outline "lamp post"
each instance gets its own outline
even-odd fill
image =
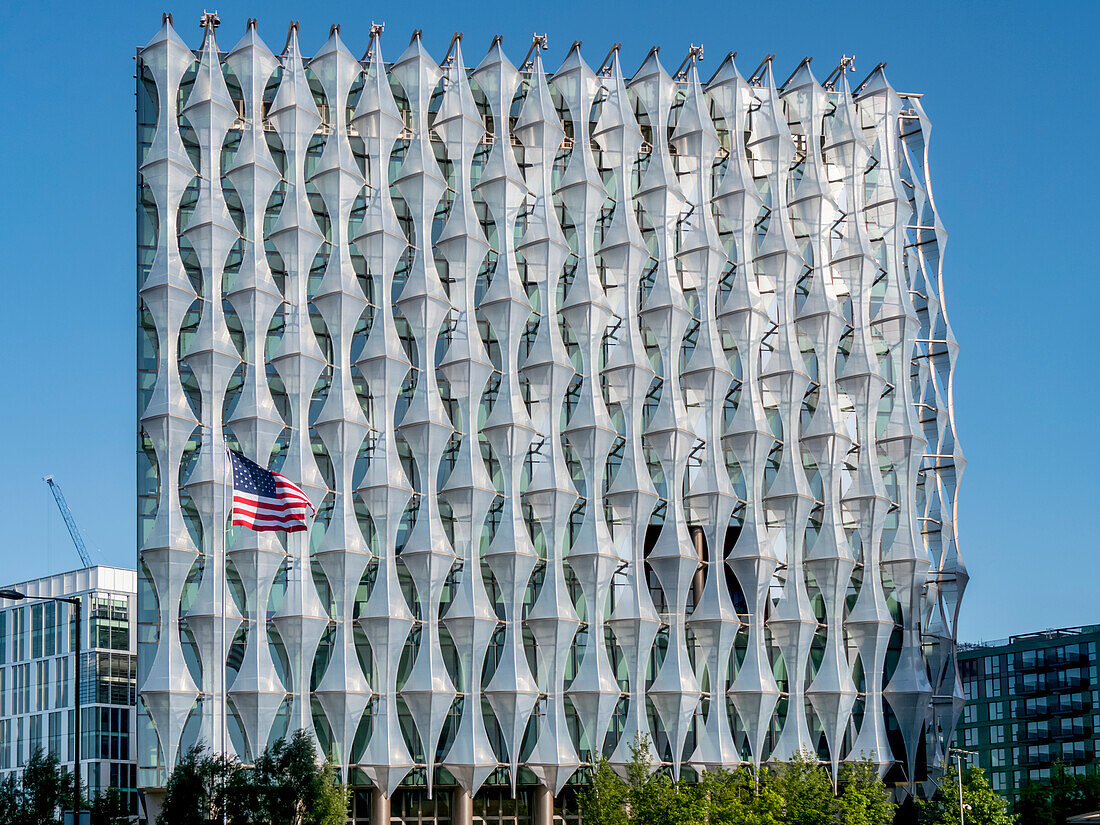
[[[80,746],[81,742],[81,719],[80,674],[82,607],[81,599],[74,597],[58,597],[46,596],[33,598],[35,602],[51,601],[71,604],[75,610],[75,645],[74,690],[75,719],[74,732],[74,768],[76,779],[76,811],[82,810]],[[0,589],[0,598],[20,602],[28,597],[24,593],[12,589]]]
[[[954,757],[956,761],[958,782],[959,804],[960,825],[965,825],[964,814],[964,810],[970,810],[972,806],[968,804],[964,804],[961,766],[963,756],[975,756],[975,752],[965,750],[957,748],[949,748],[949,754]]]

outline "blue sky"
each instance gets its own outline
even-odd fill
[[[303,52],[313,53],[336,21],[352,51],[364,51],[371,20],[386,22],[385,53],[398,55],[413,28],[422,28],[429,51],[441,58],[453,31],[462,30],[468,61],[477,60],[498,32],[515,61],[523,57],[533,32],[549,33],[551,68],[577,38],[594,66],[617,40],[629,71],[658,43],[669,69],[694,42],[706,45],[705,71],[734,49],[745,72],[773,51],[777,75],[790,72],[806,54],[821,78],[845,55],[855,54],[857,82],[882,59],[896,89],[922,93],[932,122],[931,163],[936,201],[951,238],[946,249],[945,278],[949,315],[962,349],[954,382],[958,431],[969,463],[961,484],[960,543],[973,579],[963,605],[960,638],[971,640],[1100,620],[1096,489],[1098,383],[1092,372],[1100,291],[1095,252],[1098,112],[1094,38],[1100,17],[1094,4],[1014,2],[828,3],[649,2],[410,2],[398,4],[291,2],[215,3],[220,14],[222,47],[232,46],[252,15],[273,51],[281,49],[289,19],[300,20]],[[162,10],[172,10],[180,35],[197,47],[202,4],[6,3],[0,11],[0,161],[6,193],[0,200],[0,310],[0,501],[0,582],[16,581],[79,566],[42,475],[56,474],[98,561],[132,566],[134,557],[135,342],[133,52],[158,30]]]

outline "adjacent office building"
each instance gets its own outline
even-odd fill
[[[729,54],[703,74],[702,51],[606,56],[590,65],[575,42],[548,71],[543,37],[507,56],[498,37],[482,58],[457,34],[438,63],[417,31],[386,60],[381,25],[352,53],[335,25],[313,58],[302,56],[295,23],[279,56],[264,44],[254,20],[228,50],[218,43],[216,15],[203,15],[203,43],[193,51],[166,21],[137,58],[138,176],[139,778],[152,810],[177,757],[199,740],[248,761],[277,736],[305,728],[355,789],[355,822],[548,822],[600,754],[624,770],[636,734],[650,737],[658,761],[675,776],[815,752],[829,766],[866,755],[899,787],[914,791],[942,761],[963,701],[954,654],[955,619],[967,577],[955,543],[956,486],[963,465],[950,408],[955,342],[946,318],[940,252],[945,237],[930,194],[927,121],[919,96],[895,92],[880,66],[852,85],[849,59],[815,74],[807,60],[778,76],[767,59],[745,76]],[[318,510],[309,531],[290,535],[227,527],[226,445],[300,483]]]
[[[1100,681],[1097,676],[1100,624],[1023,634],[987,643],[959,645],[958,656],[966,704],[956,735],[956,747],[976,753],[973,762],[985,769],[995,790],[1013,799],[1025,784],[1049,779],[1052,764],[1062,762],[1068,770],[1082,774],[1095,770],[1100,744]]]
[[[137,655],[133,631],[136,606],[136,576],[133,570],[97,566],[6,586],[27,596],[21,601],[0,600],[0,777],[21,771],[36,748],[54,754],[65,768],[74,769],[75,691],[80,689],[81,719],[81,776],[87,792],[93,796],[111,787],[117,787],[137,813],[136,750]],[[50,597],[78,597],[82,602],[81,663],[76,677],[75,608],[67,603],[49,601]]]

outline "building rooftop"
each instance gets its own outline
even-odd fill
[[[30,598],[60,595],[97,589],[131,592],[136,592],[136,573],[134,569],[100,565],[77,569],[21,582],[5,583],[0,587],[18,590]]]
[[[960,642],[958,646],[959,653],[963,652],[1005,647],[1024,642],[1055,640],[1093,633],[1100,633],[1100,624],[1044,630],[1014,635],[1004,638],[987,641],[972,642],[966,643]]]

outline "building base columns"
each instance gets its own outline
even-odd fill
[[[553,821],[554,798],[549,788],[543,785],[539,785],[535,787],[534,802],[534,821],[535,825],[552,825]]]
[[[456,786],[452,792],[452,811],[451,813],[453,825],[473,825],[473,798],[467,791],[459,786]]]
[[[376,788],[371,788],[371,821],[372,825],[390,825],[391,817],[391,802],[390,798],[384,795],[380,789]]]

